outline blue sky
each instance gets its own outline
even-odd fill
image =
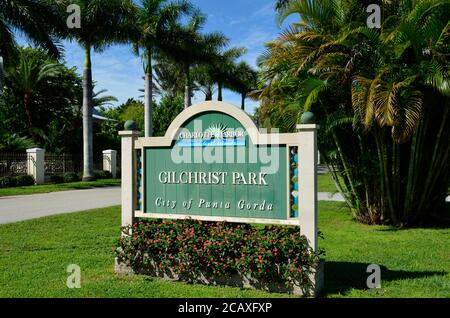
[[[191,0],[207,17],[204,32],[220,31],[230,39],[230,46],[246,47],[248,51],[242,58],[255,68],[258,55],[264,51],[264,43],[275,38],[281,30],[277,24],[274,8],[275,0]],[[133,55],[129,46],[117,45],[109,48],[100,54],[94,53],[92,57],[93,73],[93,78],[97,83],[96,90],[103,89],[108,89],[108,93],[117,97],[121,103],[132,97],[137,98],[142,94],[138,90],[143,87],[143,69],[141,59]],[[64,42],[65,52],[65,58],[69,66],[76,66],[81,75],[84,55],[78,44]],[[240,106],[240,96],[230,91],[224,91],[224,101]],[[247,112],[253,112],[256,103],[247,99],[246,108]],[[193,104],[204,99],[203,94],[197,93],[193,100]],[[289,17],[284,24],[285,25],[296,18]]]

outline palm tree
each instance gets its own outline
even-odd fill
[[[179,25],[173,28],[172,32],[168,38],[169,48],[172,59],[182,66],[185,77],[185,109],[191,105],[192,84],[191,71],[191,67],[197,64],[207,63],[215,60],[219,55],[220,49],[226,45],[229,41],[225,36],[220,33],[215,33],[201,34],[200,31],[206,20],[204,16],[196,11],[186,25]]]
[[[215,80],[211,77],[210,72],[209,66],[213,64],[203,64],[195,67],[191,70],[193,82],[195,87],[193,90],[197,90],[202,92],[205,96],[205,101],[210,101],[213,99],[213,95],[215,90]]]
[[[28,149],[36,147],[36,145],[33,140],[27,137],[21,137],[14,133],[10,134],[11,133],[0,133],[0,137],[2,141],[0,144],[0,151],[3,152],[24,152]]]
[[[183,1],[175,3],[168,2],[168,0],[143,0],[140,7],[137,19],[140,30],[139,37],[135,44],[135,52],[139,55],[139,48],[143,48],[145,83],[144,95],[145,105],[145,128],[144,130],[146,138],[152,136],[153,131],[152,118],[152,104],[153,86],[152,82],[153,76],[152,57],[159,52],[164,52],[165,47],[164,44],[170,27],[175,24],[182,14],[187,14],[191,11],[192,7],[187,1]],[[170,50],[165,52],[170,54]]]
[[[24,109],[27,117],[29,132],[35,142],[36,142],[36,136],[33,129],[34,128],[33,121],[33,113],[31,108],[33,101],[35,90],[44,82],[46,82],[56,78],[61,73],[61,65],[53,62],[47,62],[43,63],[32,54],[27,54],[26,51],[20,51],[17,65],[9,67],[7,74],[7,80],[14,92],[21,95]]]
[[[154,88],[156,88],[156,93],[162,97],[167,96],[172,99],[175,99],[176,97],[184,92],[184,78],[183,71],[170,58],[160,55],[159,55],[156,60],[154,67]]]
[[[228,88],[240,94],[241,96],[241,109],[245,111],[245,100],[248,94],[249,93],[256,89],[258,76],[256,71],[252,69],[250,65],[243,61],[233,67],[229,81],[226,84]]]
[[[279,38],[268,45],[268,49],[262,60],[265,86],[261,94],[263,115],[277,114],[277,110],[272,108],[274,100],[281,106],[297,105],[297,114],[312,108],[317,115],[322,126],[321,151],[325,159],[334,166],[339,167],[339,177],[331,170],[357,220],[371,224],[388,223],[401,226],[427,220],[445,210],[444,203],[450,177],[449,159],[450,155],[450,93],[449,36],[450,2],[445,0],[392,1],[383,3],[384,22],[380,31],[366,27],[366,5],[371,1],[333,0],[318,0],[312,1],[288,0],[279,2],[280,20],[293,13],[298,13],[302,19],[283,32]]]
[[[241,48],[237,47],[226,50],[218,56],[218,58],[213,62],[208,64],[209,72],[210,76],[214,79],[217,84],[218,88],[218,101],[222,101],[223,97],[222,94],[223,88],[226,82],[228,82],[231,77],[230,72],[234,67],[236,63],[236,60],[240,57],[246,52],[246,48]]]
[[[60,51],[58,45],[55,41],[54,36],[60,36],[66,33],[67,27],[55,7],[45,1],[31,0],[0,0],[0,56],[3,57],[6,66],[12,61],[12,57],[18,53],[13,31],[19,31],[29,38],[36,45],[44,49],[53,56],[58,56]]]
[[[93,99],[92,103],[93,107],[113,106],[112,102],[116,102],[118,101],[117,97],[116,97],[112,95],[104,95],[107,91],[107,89],[102,89],[98,91],[93,93]]]
[[[236,59],[244,54],[246,50],[245,48],[230,48],[219,54],[213,59],[205,63],[196,65],[192,70],[192,76],[195,89],[201,91],[205,96],[205,100],[209,101],[213,99],[213,95],[216,90],[217,85],[218,100],[222,102],[222,91],[225,84],[229,82],[232,76],[231,71],[235,67]]]
[[[61,7],[63,13],[68,4],[74,4],[79,5],[82,13],[82,27],[72,29],[71,38],[80,44],[84,51],[83,90],[83,180],[94,180],[93,165],[93,126],[92,122],[93,100],[92,73],[91,54],[92,50],[100,52],[114,43],[122,43],[129,42],[132,35],[136,34],[136,30],[132,23],[132,19],[136,16],[136,8],[131,0],[68,0],[56,1]]]

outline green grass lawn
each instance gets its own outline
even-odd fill
[[[100,187],[119,186],[121,182],[120,179],[103,179],[90,182],[78,182],[58,184],[51,184],[32,186],[21,187],[5,188],[0,188],[0,197],[9,196],[22,195],[26,195],[42,193],[57,192],[62,191],[73,190],[88,189]]]
[[[319,221],[320,229],[324,234],[324,240],[320,241],[320,246],[326,249],[325,277],[326,285],[325,297],[450,297],[450,228],[398,229],[385,226],[370,226],[359,224],[353,221],[348,210],[342,203],[326,202],[319,202]],[[382,289],[365,290],[367,275],[366,270],[368,264],[378,264],[381,268]]]
[[[318,192],[330,192],[332,193],[337,192],[337,189],[333,180],[332,179],[331,174],[327,173],[325,174],[318,174],[317,179]]]
[[[236,288],[191,285],[142,276],[116,275],[113,270],[113,247],[119,235],[120,216],[118,207],[114,207],[73,214],[62,215],[0,226],[0,297],[281,297],[289,296]],[[399,230],[381,226],[373,227],[356,224],[343,204],[320,202],[320,228],[326,238],[319,243],[326,251],[325,279],[326,283],[325,297],[448,297],[450,293],[450,261],[449,257],[450,229],[421,229]],[[379,264],[382,268],[382,289],[368,291],[365,286],[367,264]],[[65,268],[70,264],[77,264],[81,267],[82,289],[68,289],[65,284],[68,274]]]

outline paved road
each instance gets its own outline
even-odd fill
[[[0,197],[0,224],[10,223],[53,215],[68,213],[119,205],[121,196],[120,187],[109,187],[86,190],[78,190],[21,196],[7,197]],[[329,201],[344,202],[343,197],[338,193],[333,194],[320,192],[318,196],[319,201]],[[450,195],[446,201],[450,203]]]
[[[340,193],[335,193],[319,192],[318,195],[318,200],[321,201],[330,201],[341,202],[345,202],[344,198],[343,197]]]
[[[78,190],[21,196],[5,197],[0,197],[0,224],[10,223],[64,213],[69,213],[112,206],[120,204],[121,195],[120,191],[120,187],[108,187],[85,190]]]

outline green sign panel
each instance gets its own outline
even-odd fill
[[[287,220],[289,213],[289,190],[288,151],[286,145],[254,145],[246,128],[238,121],[229,115],[219,112],[205,112],[187,120],[177,134],[170,147],[143,147],[143,181],[144,185],[143,212],[151,214],[248,218]]]

